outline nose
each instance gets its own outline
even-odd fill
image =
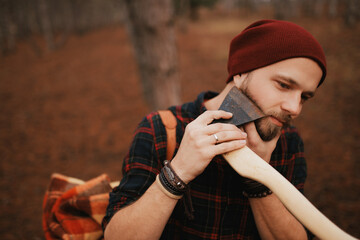
[[[288,112],[291,116],[292,118],[296,118],[300,113],[302,109],[301,95],[294,95],[292,96],[288,96],[282,103],[282,110]]]

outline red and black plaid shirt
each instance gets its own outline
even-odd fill
[[[216,156],[201,175],[194,179],[190,184],[192,201],[195,211],[195,220],[188,220],[184,212],[183,205],[180,200],[176,206],[163,232],[161,239],[260,239],[248,200],[243,195],[240,183],[242,179],[221,156]],[[111,218],[117,211],[135,201],[142,195],[155,180],[156,176],[160,171],[166,158],[166,131],[159,116],[156,112],[145,117],[138,127],[130,149],[123,163],[123,178],[119,186],[110,193],[110,199],[106,215],[103,222],[104,229]],[[291,127],[283,130],[283,131],[271,158],[270,164],[302,192],[306,176],[306,165],[303,152],[303,143],[295,128]],[[214,97],[216,93],[209,92],[200,94],[196,101],[179,106],[170,108],[178,120],[177,130],[177,148],[181,141],[186,125],[192,121],[205,111],[204,100]]]

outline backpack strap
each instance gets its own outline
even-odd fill
[[[163,123],[166,129],[167,139],[167,149],[166,158],[167,160],[171,160],[175,151],[176,145],[176,130],[177,122],[176,118],[170,110],[160,110],[158,112]]]
[[[167,139],[167,148],[166,159],[170,161],[171,161],[172,158],[175,151],[176,145],[176,132],[177,120],[173,113],[169,110],[160,110],[158,112],[163,123],[166,129]],[[188,186],[187,190],[184,195],[183,202],[186,216],[187,216],[189,220],[195,219],[194,218],[193,211],[194,213],[190,192],[190,187]]]

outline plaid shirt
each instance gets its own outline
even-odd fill
[[[195,220],[189,220],[185,215],[182,200],[178,202],[163,232],[161,239],[260,239],[248,199],[243,196],[241,185],[242,177],[234,171],[222,156],[216,156],[200,176],[194,179],[190,184]],[[117,211],[135,201],[143,194],[154,181],[161,168],[166,157],[166,131],[157,112],[147,115],[137,128],[130,150],[123,163],[123,178],[119,186],[110,193],[110,199],[106,215],[103,222],[104,229],[111,218]],[[306,176],[306,165],[303,152],[303,143],[294,126],[283,130],[269,163],[295,186],[302,193]],[[187,124],[192,121],[205,111],[204,100],[214,97],[217,93],[207,92],[199,95],[196,101],[170,108],[178,120],[177,129],[177,147],[179,146]]]

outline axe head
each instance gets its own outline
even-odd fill
[[[233,124],[239,127],[240,126],[246,123],[254,121],[261,118],[265,116],[265,115],[251,100],[236,87],[233,87],[229,92],[218,110],[222,110],[233,113],[233,117],[230,119],[225,119],[217,120],[216,122],[228,123]]]

